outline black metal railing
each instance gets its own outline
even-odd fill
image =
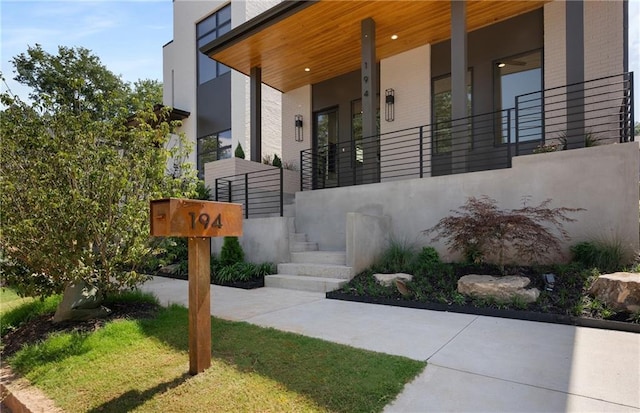
[[[511,158],[515,156],[556,149],[569,149],[599,144],[633,141],[633,73],[628,73],[516,96],[513,108],[427,125],[420,126],[350,141],[334,143],[314,149],[302,150],[300,156],[301,190],[306,190],[358,185],[385,181],[462,173],[511,167]]]
[[[243,213],[245,218],[265,217],[278,215],[283,217],[283,172],[282,168],[274,168],[269,170],[259,171],[218,178],[215,181],[215,201],[241,203],[243,206]]]
[[[519,151],[520,143],[535,139],[542,140],[543,144],[548,146],[555,145],[563,149],[570,149],[612,143],[634,141],[633,98],[633,72],[595,79],[585,82],[561,86],[527,94],[516,97],[515,115],[517,123],[515,137],[515,155],[523,154]]]

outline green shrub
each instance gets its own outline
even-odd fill
[[[586,130],[584,136],[584,147],[590,147],[599,146],[600,142],[600,138],[594,133],[589,130]],[[562,132],[558,138],[561,146],[562,150],[568,150],[568,145],[570,138],[575,138],[575,136],[571,136],[566,133],[568,132]]]
[[[617,242],[606,243],[606,242],[587,241],[579,243],[571,247],[573,261],[577,262],[588,268],[597,268],[603,272],[614,272],[620,270],[626,263],[625,257],[626,255],[625,250],[621,243]]]
[[[220,255],[220,262],[222,266],[229,266],[244,261],[244,253],[237,237],[224,237],[224,240]]]
[[[411,266],[412,271],[411,271],[414,275],[421,274],[431,274],[440,272],[442,267],[442,263],[439,256],[438,252],[432,247],[425,247],[415,256]]]
[[[163,238],[157,238],[154,240],[155,244],[151,249],[150,253],[144,262],[139,265],[139,271],[153,274],[162,267],[172,264],[186,262],[188,261],[188,247],[187,238],[177,237],[167,237]]]
[[[272,165],[272,166],[280,168],[282,168],[282,162],[281,160],[277,154],[275,154],[273,158]]]
[[[373,268],[376,272],[387,273],[410,272],[416,256],[416,247],[409,242],[396,240],[390,240],[389,245]]]
[[[236,158],[245,159],[245,154],[242,147],[240,143],[239,142],[235,150],[234,155]]]
[[[213,270],[211,276],[214,283],[223,284],[234,282],[257,280],[267,275],[275,273],[275,265],[271,263],[256,264],[245,262],[237,262],[231,265],[218,267],[214,273]]]
[[[196,185],[196,193],[193,199],[206,200],[210,200],[211,198],[211,188],[210,188],[204,184],[206,183],[202,180],[198,180],[197,184]]]

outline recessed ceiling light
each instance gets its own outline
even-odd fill
[[[502,68],[506,66],[506,63],[502,62],[501,62],[496,65],[500,68]]]
[[[393,34],[391,37],[392,40],[394,40],[398,39],[398,35],[397,34]]]
[[[304,70],[305,72],[309,72],[311,69],[308,67],[307,66]]]

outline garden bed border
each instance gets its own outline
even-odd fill
[[[540,322],[611,330],[635,333],[640,333],[640,324],[608,320],[594,319],[564,315],[515,310],[506,310],[490,308],[483,308],[465,305],[447,304],[423,302],[380,297],[364,296],[357,296],[337,291],[331,291],[326,293],[326,298],[331,299],[364,303],[385,305],[409,308],[477,315]]]

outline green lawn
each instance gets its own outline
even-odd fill
[[[251,412],[298,411],[366,412],[380,411],[401,391],[404,385],[424,369],[425,363],[404,358],[360,350],[315,339],[241,323],[212,318],[212,367],[197,376],[188,376],[188,326],[187,309],[178,306],[160,309],[156,318],[143,320],[122,320],[108,323],[104,328],[90,334],[56,334],[44,342],[24,348],[9,360],[11,366],[40,388],[61,407],[69,412],[98,411],[180,412],[215,411]]]

